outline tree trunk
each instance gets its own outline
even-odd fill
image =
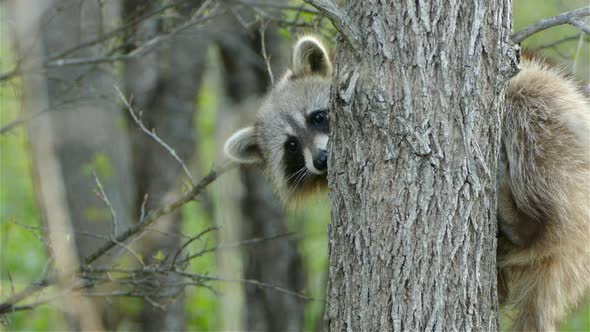
[[[75,246],[70,208],[67,201],[64,174],[56,151],[55,124],[51,116],[41,121],[33,121],[29,124],[27,132],[34,166],[33,175],[36,180],[36,199],[45,221],[48,249],[53,260],[53,274],[62,289],[67,289],[72,285],[82,284],[80,279],[70,274],[79,266],[77,251]],[[27,117],[50,107],[47,89],[47,81],[42,68],[44,52],[43,47],[35,38],[41,31],[41,25],[44,10],[52,3],[48,0],[36,2],[22,0],[12,4],[16,24],[15,33],[19,52],[22,57],[23,81],[23,111]],[[91,299],[83,296],[83,290],[65,291],[61,304],[72,329],[101,331],[102,327],[99,316]]]
[[[244,124],[256,110],[256,102],[270,87],[269,75],[261,51],[261,36],[257,25],[247,30],[231,16],[226,18],[223,24],[227,29],[220,37],[219,42],[223,67],[223,78],[225,97],[225,102],[219,117],[221,143],[234,130]],[[227,210],[232,196],[236,196],[234,202],[238,202],[236,218],[226,218],[226,228],[239,229],[235,238],[229,241],[238,241],[259,238],[267,238],[287,232],[286,220],[282,206],[273,194],[271,188],[262,175],[257,170],[241,168],[236,178],[226,178],[221,180],[229,183],[226,189],[231,192],[224,194],[223,210]],[[244,278],[260,281],[294,291],[303,289],[304,277],[302,264],[295,239],[287,238],[262,242],[252,247],[239,248],[244,262],[243,270]],[[244,292],[241,328],[248,331],[301,331],[303,324],[303,301],[290,295],[252,285],[243,285]],[[281,45],[276,26],[270,25],[265,32],[265,46],[274,73],[279,74],[278,68],[283,68],[284,57],[280,54]],[[236,182],[240,184],[243,190],[236,191]]]
[[[92,171],[96,172],[117,215],[116,232],[127,229],[131,221],[130,208],[132,197],[130,177],[128,141],[125,131],[118,124],[121,114],[117,105],[113,102],[116,77],[114,65],[108,64],[55,67],[46,70],[50,107],[49,112],[34,121],[43,121],[46,115],[54,124],[56,151],[64,176],[68,204],[70,208],[77,246],[80,257],[85,257],[104,241],[103,236],[111,236],[113,225],[109,209],[94,191],[95,186]],[[112,1],[101,5],[97,2],[81,2],[74,0],[59,0],[43,15],[42,40],[48,58],[78,45],[82,42],[95,39],[111,29],[118,19],[119,9],[118,2]],[[71,57],[86,57],[102,55],[104,46],[99,44],[73,53]],[[34,169],[44,165],[33,164]]]
[[[344,12],[361,37],[361,54],[357,57],[349,46],[341,43],[336,56],[331,119],[332,130],[329,180],[331,188],[332,220],[329,231],[330,266],[327,292],[326,325],[330,331],[423,330],[494,330],[498,329],[496,282],[496,176],[500,123],[504,107],[505,85],[511,72],[509,38],[511,27],[511,1],[476,0],[471,2],[397,1],[364,1],[348,0]]]
[[[50,215],[60,208],[42,196],[45,189],[54,190],[53,196],[64,195],[65,205],[70,220],[78,256],[85,257],[103,243],[105,239],[128,228],[131,220],[130,209],[132,198],[130,175],[128,142],[125,130],[118,125],[121,113],[114,101],[115,70],[113,64],[106,63],[98,65],[64,66],[53,66],[44,70],[40,66],[36,72],[25,72],[43,80],[47,87],[47,106],[32,111],[44,112],[30,121],[28,133],[31,149],[32,171],[37,201],[44,226],[51,226]],[[41,19],[39,32],[31,31],[29,36],[37,36],[34,41],[18,38],[23,44],[20,48],[20,57],[29,58],[34,56],[30,50],[40,46],[44,55],[43,64],[54,56],[77,46],[81,43],[99,38],[105,32],[111,30],[118,19],[119,11],[118,1],[103,2],[70,0],[40,1],[37,6],[51,5],[45,10]],[[80,58],[104,55],[106,45],[98,44],[71,53],[69,57]],[[97,175],[116,214],[116,222],[114,222],[109,208],[96,193],[93,172]],[[49,166],[46,161],[49,155],[60,171],[60,179],[50,179],[43,175]],[[54,181],[55,188],[46,188],[48,181]],[[38,148],[38,144],[50,145],[52,149]],[[105,304],[104,299],[93,298],[94,302]],[[44,90],[30,92],[42,96]],[[72,328],[77,328],[79,324],[71,320]]]
[[[173,148],[186,164],[190,164],[195,156],[196,148],[196,130],[194,123],[197,96],[205,67],[208,39],[202,28],[197,26],[176,34],[151,53],[128,62],[125,67],[124,74],[126,92],[132,96],[135,110],[142,112],[142,121],[149,130],[154,129],[160,138]],[[148,198],[145,209],[148,211],[166,201],[171,201],[181,194],[183,180],[188,182],[179,163],[161,146],[139,129],[137,124],[130,122],[130,131],[136,191],[135,214],[139,215],[146,193]],[[184,300],[182,295],[171,302],[167,299],[153,298],[149,301],[145,301],[140,323],[142,331],[183,331],[185,324]],[[180,244],[180,238],[164,234],[179,234],[181,230],[181,217],[179,211],[161,218],[153,227],[161,232],[149,232],[141,241],[139,250],[149,264],[159,251],[165,257],[172,257]],[[130,40],[140,44],[161,33],[166,23],[158,16],[142,22],[134,32],[135,36]],[[163,1],[154,1],[147,3],[141,0],[125,0],[124,18],[130,21],[161,5]],[[177,7],[178,20],[182,22],[188,19],[194,10],[200,7],[202,1],[193,1]],[[163,285],[180,283],[172,277],[164,277],[159,281]],[[174,288],[162,286],[160,290],[163,294],[169,294],[181,290]],[[153,300],[165,308],[154,306]],[[182,23],[172,22],[176,25]]]

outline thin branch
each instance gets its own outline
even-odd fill
[[[173,149],[166,143],[155,133],[155,129],[149,130],[147,129],[139,117],[137,116],[130,103],[125,97],[119,88],[115,86],[115,89],[119,95],[125,105],[128,112],[137,125],[150,137],[167,150],[170,155],[180,164],[188,178],[189,178],[192,185],[193,181],[193,178],[190,172],[184,162],[177,154],[175,150]]]
[[[305,13],[313,14],[317,15],[322,13],[313,9],[307,8],[300,6],[295,6],[276,3],[259,1],[247,0],[234,0],[234,2],[245,5],[250,7],[269,8],[281,10],[290,10]]]
[[[347,16],[341,10],[341,9],[330,0],[303,0],[317,9],[330,20],[336,29],[341,33],[344,38],[351,46],[356,53],[359,54],[361,49],[360,42],[360,36],[356,28],[351,23]]]
[[[44,276],[43,283],[29,286],[25,291],[13,296],[0,306],[0,315],[26,310],[31,310],[37,307],[51,302],[69,293],[89,290],[104,283],[113,283],[121,286],[128,285],[131,289],[108,292],[83,292],[87,296],[98,296],[107,297],[112,296],[141,297],[145,298],[156,295],[160,298],[175,298],[185,287],[192,286],[204,287],[218,294],[207,281],[238,282],[276,291],[306,300],[324,300],[310,297],[303,294],[268,283],[250,279],[230,279],[213,276],[184,272],[185,258],[176,264],[169,265],[162,261],[154,265],[144,265],[139,268],[133,269],[120,268],[115,266],[107,267],[92,267],[88,265],[82,265],[79,269],[79,279],[84,282],[72,284],[68,289],[62,289],[59,293],[22,305],[14,305],[51,284]],[[291,233],[282,233],[270,237],[250,239],[232,244],[220,245],[214,249],[221,249],[235,246],[252,245],[265,241],[272,240],[291,235]],[[158,284],[156,288],[154,282],[157,275],[167,275],[174,274],[191,281],[174,282],[164,285]],[[162,287],[179,289],[175,292],[163,294],[158,290]],[[193,237],[198,238],[215,228],[210,228]]]
[[[54,67],[73,66],[114,62],[131,60],[144,55],[155,49],[155,47],[164,41],[194,25],[201,24],[221,14],[219,13],[213,14],[213,13],[200,19],[192,18],[180,26],[165,34],[159,35],[147,41],[127,54],[108,56],[101,56],[77,58],[56,59],[45,63],[45,67]]]
[[[265,42],[265,33],[267,26],[267,24],[263,21],[262,20],[261,25],[259,30],[261,42],[261,50],[267,69],[269,77],[271,87],[274,86],[274,77],[271,66],[269,57],[267,54]]]
[[[136,26],[146,20],[163,12],[167,10],[186,3],[186,0],[180,0],[180,1],[173,3],[166,4],[157,8],[150,12],[138,17],[132,19],[124,25],[114,29],[106,33],[95,39],[82,43],[60,53],[49,57],[50,60],[57,60],[62,58],[75,52],[85,48],[93,46],[100,43],[104,42],[117,36],[123,32],[125,32]]]
[[[569,24],[590,35],[590,28],[578,19],[585,17],[590,16],[590,6],[587,6],[541,20],[526,27],[515,33],[511,36],[511,40],[515,43],[519,43],[536,33],[557,25]]]
[[[191,243],[199,239],[204,235],[212,231],[217,229],[217,227],[209,227],[195,236],[186,241],[185,242],[176,252],[174,256],[172,261],[171,266],[175,266],[177,260],[179,256],[186,247]]]
[[[582,21],[578,19],[572,19],[569,23],[578,29],[587,34],[590,34],[590,26],[587,25]]]
[[[139,221],[142,223],[146,215],[146,207],[149,195],[146,193],[142,202],[140,210],[140,217]]]
[[[109,209],[111,214],[112,225],[112,229],[111,236],[114,238],[116,235],[118,222],[117,224],[117,218],[116,213],[114,209],[107,196],[102,184],[99,179],[95,171],[92,172],[98,190],[97,194],[102,201],[107,205]]]
[[[69,66],[75,66],[115,62],[122,61],[128,61],[144,55],[154,50],[156,46],[177,34],[195,25],[204,23],[215,17],[222,15],[225,11],[220,11],[215,7],[205,16],[201,16],[208,7],[211,1],[205,1],[192,17],[184,23],[173,29],[167,33],[158,35],[126,54],[97,56],[76,58],[63,58],[64,55],[70,54],[78,50],[104,41],[115,36],[129,27],[125,27],[117,29],[106,36],[83,44],[63,52],[57,56],[52,56],[43,65],[44,68]],[[16,68],[8,72],[0,74],[0,82],[10,79],[22,73]],[[158,13],[163,9],[159,8]]]
[[[133,236],[140,233],[162,216],[174,212],[187,203],[193,200],[197,196],[210,184],[215,181],[218,177],[237,165],[228,161],[219,166],[214,168],[193,187],[191,191],[182,196],[177,200],[169,204],[160,207],[148,213],[143,220],[129,228],[128,230],[120,234],[115,238],[109,240],[84,259],[82,265],[78,268],[83,271],[85,266],[89,265],[99,259],[113,248],[120,245]],[[52,283],[45,277],[32,284],[23,290],[13,295],[2,303],[0,303],[0,316],[17,310],[23,310],[33,308],[31,307],[23,308],[15,306],[15,304],[42,290]]]
[[[536,46],[534,47],[537,49],[553,48],[567,42],[574,41],[581,39],[586,42],[589,42],[590,40],[587,36],[585,39],[583,33],[576,33],[576,34],[565,37],[548,43]]]
[[[45,112],[49,111],[48,107],[47,109],[42,110],[30,115],[22,116],[10,122],[4,126],[3,125],[0,129],[0,135],[2,135],[29,121]]]
[[[184,2],[184,0],[178,2],[164,5],[148,13],[139,17],[124,25],[114,29],[95,39],[80,44],[54,55],[49,56],[47,61],[43,64],[45,68],[53,67],[74,66],[108,63],[131,60],[151,52],[157,45],[174,35],[194,25],[200,24],[225,13],[225,10],[217,10],[218,7],[213,7],[206,16],[199,17],[208,7],[211,1],[206,1],[188,21],[167,33],[158,35],[131,51],[125,54],[72,58],[63,58],[83,49],[105,42],[123,33],[136,26],[145,20],[161,13],[168,9],[173,8]],[[292,6],[259,1],[239,0],[233,0],[234,3],[240,6],[247,6],[255,8],[267,8],[281,10],[290,10],[313,14],[320,14],[320,12],[309,8],[305,8],[301,6]],[[11,79],[18,75],[22,74],[18,65],[11,70],[4,73],[0,73],[0,82]],[[302,26],[309,27],[307,24],[298,24]]]
[[[198,280],[206,280],[228,282],[235,282],[253,285],[262,288],[266,288],[270,289],[289,295],[308,301],[319,300],[323,300],[316,298],[310,297],[297,292],[293,291],[271,284],[263,282],[257,280],[247,279],[229,279],[218,277],[191,273],[180,271],[173,271],[177,274],[190,278],[194,278]]]
[[[220,165],[220,167],[212,169],[199,183],[194,186],[192,190],[178,199],[170,204],[161,207],[149,213],[141,222],[134,225],[123,233],[117,236],[115,240],[112,240],[104,244],[84,260],[84,264],[86,265],[90,264],[100,257],[109,250],[116,246],[117,242],[121,242],[125,241],[134,235],[138,233],[154,222],[162,216],[178,210],[182,206],[194,199],[198,195],[211,183],[217,179],[221,175],[237,165],[231,162]]]
[[[572,66],[572,72],[576,72],[579,57],[582,49],[583,43],[583,36],[584,35],[580,34],[577,47],[576,50],[573,63]]]
[[[192,260],[205,254],[210,252],[214,252],[218,250],[240,247],[255,245],[260,243],[286,237],[294,236],[292,232],[288,232],[286,233],[280,233],[275,235],[250,239],[234,243],[223,244],[223,243],[216,246],[210,247],[206,247],[198,252],[190,255],[183,259],[179,261],[180,265],[184,264]]]
[[[2,82],[6,80],[8,80],[20,74],[20,72],[18,66],[13,69],[7,72],[3,73],[0,74],[0,82]]]

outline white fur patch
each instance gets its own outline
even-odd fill
[[[327,134],[319,134],[321,135],[317,135],[314,139],[314,144],[316,148],[316,149],[320,149],[327,150],[327,146],[328,140],[329,138]]]
[[[325,173],[325,171],[323,171],[317,170],[313,164],[313,156],[311,152],[310,152],[308,148],[304,148],[303,153],[306,167],[310,172],[315,174],[317,175],[321,175]]]
[[[297,112],[298,113],[294,113],[293,116],[294,119],[301,128],[305,128],[306,126],[306,121],[305,116],[303,113]]]

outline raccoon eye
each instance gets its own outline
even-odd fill
[[[285,146],[286,150],[292,153],[297,152],[298,150],[298,143],[296,139],[292,138],[290,138],[285,144]]]
[[[315,125],[316,125],[320,126],[325,124],[327,120],[327,114],[325,110],[319,110],[321,111],[317,111],[312,114],[311,115],[311,122]]]

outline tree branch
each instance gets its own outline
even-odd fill
[[[226,162],[218,167],[215,167],[204,177],[187,193],[174,202],[160,207],[150,212],[138,223],[128,229],[128,230],[109,240],[91,254],[85,258],[78,269],[82,271],[89,265],[99,259],[113,248],[119,246],[131,237],[140,233],[162,216],[175,211],[198,196],[208,185],[215,181],[218,177],[236,166],[233,162]],[[49,286],[53,281],[43,277],[41,280],[32,284],[20,292],[13,295],[1,304],[0,302],[0,316],[15,311],[15,304],[33,295]]]
[[[330,0],[304,0],[304,1],[317,9],[330,20],[336,29],[341,33],[344,38],[351,46],[356,53],[360,53],[360,36],[356,28],[351,23],[347,16],[341,11],[341,9]]]
[[[539,21],[528,26],[513,34],[512,34],[511,38],[514,43],[519,43],[536,33],[557,25],[569,24],[577,28],[585,33],[590,34],[590,27],[581,21],[580,18],[590,16],[590,6],[588,6],[547,18]]]
[[[118,87],[114,87],[121,99],[125,105],[128,112],[137,125],[141,128],[141,130],[163,147],[167,150],[170,155],[180,164],[188,178],[190,179],[191,183],[193,183],[193,178],[190,172],[184,162],[177,154],[175,150],[173,149],[166,143],[156,134],[155,129],[148,130],[133,109],[130,103]]]
[[[202,192],[208,185],[214,181],[221,175],[235,166],[235,163],[227,162],[218,167],[211,170],[208,175],[201,179],[201,181],[192,188],[192,190],[175,201],[170,204],[161,207],[151,212],[140,222],[131,227],[126,231],[118,236],[113,240],[111,240],[104,244],[93,253],[84,259],[84,264],[90,264],[117,245],[117,242],[124,242],[132,236],[138,233],[154,222],[162,216],[178,210],[179,208],[192,200]]]

